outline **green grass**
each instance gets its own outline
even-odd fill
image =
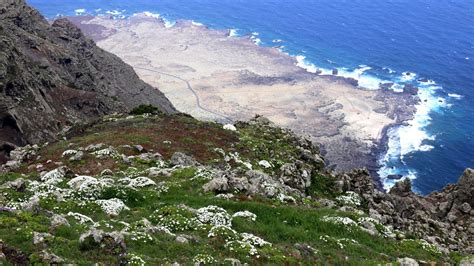
[[[74,212],[86,215],[99,224],[98,228],[105,231],[122,230],[126,226],[121,221],[129,224],[133,230],[138,229],[144,218],[155,224],[179,220],[186,224],[195,217],[193,213],[184,209],[183,204],[196,209],[212,205],[223,207],[229,214],[247,210],[257,215],[256,221],[239,218],[233,219],[232,228],[239,233],[251,233],[271,243],[272,247],[258,248],[259,257],[248,255],[248,250],[243,249],[229,250],[222,238],[208,238],[209,227],[192,229],[188,227],[170,226],[174,233],[187,235],[190,239],[188,244],[178,243],[173,236],[162,233],[152,234],[150,240],[137,239],[139,232],[126,236],[127,257],[138,255],[152,265],[177,262],[190,265],[195,255],[210,256],[222,263],[225,258],[237,258],[243,263],[262,265],[373,265],[390,263],[401,257],[410,257],[421,260],[441,262],[448,261],[460,261],[461,255],[454,253],[446,258],[414,241],[403,242],[369,234],[356,228],[323,222],[322,218],[329,215],[358,218],[357,214],[339,212],[333,209],[321,208],[315,199],[322,198],[334,199],[338,195],[332,179],[322,171],[313,171],[312,186],[306,191],[313,199],[303,199],[298,204],[288,205],[275,200],[256,196],[236,195],[230,200],[219,199],[212,193],[204,193],[202,187],[207,181],[206,177],[196,178],[198,170],[195,166],[173,170],[171,176],[159,176],[152,179],[161,186],[137,189],[118,186],[102,189],[96,199],[120,199],[131,209],[123,210],[117,217],[110,217],[96,203],[67,199],[59,201],[53,196],[40,199],[40,212],[0,212],[0,237],[8,246],[20,249],[28,255],[31,263],[39,262],[38,255],[42,248],[32,244],[32,232],[49,232],[55,236],[47,242],[47,249],[69,262],[81,265],[88,265],[92,262],[107,264],[119,264],[123,259],[91,243],[79,243],[79,236],[89,229],[71,217],[66,218],[71,226],[50,227],[50,213],[63,214]],[[225,153],[238,152],[244,161],[249,161],[258,169],[258,160],[268,160],[275,167],[261,170],[275,175],[281,165],[300,159],[300,152],[294,145],[296,139],[281,129],[264,127],[243,123],[237,125],[239,133],[224,131],[221,125],[197,121],[187,116],[164,117],[156,116],[149,118],[138,117],[131,119],[99,123],[67,141],[61,141],[48,146],[41,151],[41,159],[32,163],[44,163],[49,159],[63,162],[78,174],[85,169],[93,169],[92,176],[107,168],[113,170],[115,180],[134,174],[144,175],[143,170],[158,164],[138,159],[132,160],[133,170],[119,160],[98,160],[87,154],[81,162],[71,163],[60,156],[71,144],[76,148],[98,143],[110,144],[130,156],[138,153],[118,146],[139,144],[163,154],[167,160],[174,151],[188,152],[202,163],[210,162],[217,167],[222,166],[222,156],[213,150],[221,147]],[[0,204],[28,199],[32,192],[18,192],[6,187],[0,189]],[[16,173],[0,175],[0,184],[21,178],[38,181],[38,173],[24,168],[25,177]],[[317,250],[316,254],[306,256],[295,249],[297,243],[309,245]],[[56,186],[68,189],[66,180]],[[84,194],[77,192],[74,196],[84,198]],[[340,239],[354,239],[356,244]],[[164,140],[170,140],[172,144],[164,144]],[[156,215],[164,215],[164,220]]]

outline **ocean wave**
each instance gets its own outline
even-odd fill
[[[448,93],[448,96],[452,98],[459,99],[460,99],[464,96],[458,94],[452,93]]]
[[[380,89],[380,85],[386,83],[390,83],[390,81],[384,80],[377,77],[366,72],[372,69],[372,68],[366,65],[360,65],[359,67],[352,70],[350,70],[347,68],[337,68],[337,76],[356,79],[358,82],[359,87],[364,88],[370,90],[376,90]],[[304,55],[296,55],[295,58],[297,62],[296,65],[302,68],[311,73],[315,73],[325,75],[333,75],[333,70],[331,69],[321,68],[312,63],[308,61]]]
[[[332,71],[331,70],[319,68],[315,65],[307,61],[305,56],[303,55],[296,55],[295,58],[297,62],[297,66],[305,70],[310,73],[320,73],[324,75],[328,75],[332,74]]]
[[[74,11],[77,16],[83,15],[86,11],[86,9],[82,8],[78,9],[75,9]]]
[[[257,45],[261,46],[263,44],[262,40],[257,36],[261,35],[257,32],[252,32],[250,36],[250,39]]]
[[[358,80],[358,83],[359,87],[365,88],[371,90],[376,90],[380,89],[380,85],[384,83],[388,83],[391,81],[384,80],[377,77],[373,75],[365,73],[369,70],[371,70],[371,67],[365,65],[361,65],[357,68],[351,71],[346,68],[342,68],[338,69],[338,76],[341,76],[347,78],[352,78]]]
[[[159,19],[163,22],[165,27],[168,28],[169,28],[173,27],[176,23],[175,21],[171,21],[162,16],[158,13],[154,13],[147,11],[146,11],[142,13],[144,14],[144,15],[149,17],[153,17],[154,18]],[[136,15],[135,13],[134,15]]]
[[[405,123],[406,124],[391,128],[387,133],[388,140],[386,153],[379,161],[380,167],[378,171],[379,176],[383,182],[385,190],[394,185],[395,181],[386,177],[393,175],[400,175],[407,177],[416,178],[416,171],[405,166],[404,158],[408,155],[415,152],[427,152],[436,148],[428,143],[435,140],[436,136],[429,133],[426,128],[431,122],[431,113],[449,107],[445,99],[436,95],[436,92],[442,88],[435,85],[427,85],[426,81],[425,83],[418,83],[418,95],[420,102],[415,106],[416,110],[413,119]],[[391,167],[394,165],[398,167]],[[433,81],[431,84],[435,84]]]
[[[154,13],[147,11],[146,11],[142,13],[145,14],[143,15],[150,17],[156,18],[158,19],[162,19],[160,14],[158,13]]]
[[[115,10],[107,10],[105,13],[108,15],[112,16],[113,19],[125,19],[127,16],[123,13],[127,10],[119,10],[113,9]]]
[[[125,11],[115,10],[109,10],[105,12],[107,13],[105,14],[113,15],[111,16],[116,16],[120,15]]]
[[[237,37],[239,36],[238,31],[237,29],[230,29],[229,32],[228,36],[231,37]]]
[[[205,25],[199,22],[197,22],[193,20],[191,22],[194,26],[198,26],[201,27]]]
[[[413,81],[416,77],[417,75],[415,73],[409,72],[403,72],[401,78],[399,79],[403,82]]]

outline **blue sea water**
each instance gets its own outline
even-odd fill
[[[389,131],[388,151],[380,156],[380,175],[382,179],[389,174],[399,174],[413,179],[414,189],[422,195],[441,188],[445,185],[456,181],[466,167],[474,167],[474,0],[388,0],[384,1],[362,0],[222,0],[218,1],[206,0],[136,0],[132,1],[114,0],[26,0],[50,19],[58,15],[93,14],[110,14],[120,18],[146,11],[160,15],[171,23],[178,19],[190,19],[216,29],[233,29],[237,35],[251,35],[259,45],[280,46],[282,50],[298,58],[300,66],[312,72],[317,67],[327,71],[338,67],[340,75],[358,78],[361,86],[376,90],[379,82],[386,81],[395,82],[394,91],[408,82],[421,88],[419,94],[422,101],[417,108],[415,119],[406,125],[393,128]],[[385,183],[388,188],[393,182],[385,179]]]

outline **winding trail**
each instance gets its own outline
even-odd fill
[[[199,97],[195,90],[193,89],[188,80],[186,80],[178,76],[166,73],[151,69],[140,67],[134,67],[134,68],[142,70],[144,70],[156,73],[174,78],[179,80],[185,83],[187,87],[187,89],[191,91],[195,98],[197,107],[202,110],[204,111],[223,118],[224,119],[228,122],[233,123],[233,120],[226,116],[222,114],[213,111],[206,108],[201,105],[201,102]]]

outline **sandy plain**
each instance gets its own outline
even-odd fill
[[[404,93],[396,94],[386,90],[366,90],[355,85],[355,81],[333,76],[326,76],[309,73],[296,65],[297,60],[274,47],[259,47],[248,37],[230,37],[228,31],[213,30],[189,21],[179,21],[172,27],[167,27],[161,19],[140,14],[125,20],[116,20],[106,17],[74,17],[70,19],[77,25],[102,48],[117,55],[133,67],[143,80],[161,90],[179,110],[200,119],[215,120],[226,123],[239,120],[248,120],[257,114],[265,116],[278,125],[292,130],[311,139],[315,143],[321,146],[329,166],[336,170],[347,170],[356,167],[376,168],[376,157],[386,130],[390,126],[401,122],[410,115],[409,111],[413,109],[412,97]]]

